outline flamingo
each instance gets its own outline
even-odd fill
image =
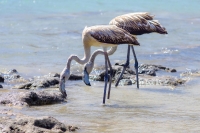
[[[135,35],[140,35],[155,32],[161,34],[167,34],[167,33],[166,29],[162,26],[160,24],[157,20],[153,20],[153,16],[149,14],[151,13],[145,12],[139,12],[135,13],[131,13],[118,16],[111,20],[109,24],[111,25],[115,25],[129,32],[130,34]],[[88,63],[85,64],[83,80],[85,83],[85,84],[90,86],[89,78],[89,74],[90,74],[94,66],[94,61],[97,55],[99,54],[103,54],[103,51],[101,50],[96,50],[92,55]],[[127,55],[127,59],[125,64],[123,65],[123,69],[115,84],[115,86],[118,86],[118,84],[125,70],[129,65],[130,47],[132,48],[133,56],[134,54],[135,64],[136,74],[137,88],[139,88],[138,71],[138,63],[134,49],[133,45],[128,45]],[[109,99],[110,92],[109,90],[108,98]]]
[[[116,50],[116,46],[117,46],[120,44],[139,45],[139,43],[133,35],[132,35],[128,32],[114,25],[99,25],[97,26],[85,27],[85,28],[82,33],[82,38],[84,49],[84,57],[81,59],[76,56],[77,55],[72,55],[68,58],[66,67],[63,70],[60,75],[60,82],[59,89],[65,98],[67,96],[65,88],[65,82],[69,79],[70,73],[70,69],[71,61],[74,60],[80,64],[84,64],[89,61],[89,60],[91,53],[91,46],[102,47],[103,47],[103,52],[105,59],[105,70],[106,68],[105,81],[103,97],[103,104],[105,104],[105,99],[107,86],[108,80],[108,76],[111,77],[111,75],[108,75],[108,66],[110,67],[110,71],[112,71],[112,69],[109,58],[108,57],[107,47],[112,47],[114,52]],[[111,86],[111,82],[109,82],[109,87]],[[112,50],[110,50],[111,55],[112,54]]]

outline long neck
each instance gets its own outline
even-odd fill
[[[89,59],[91,54],[91,46],[88,45],[84,43],[84,56],[81,60],[77,55],[72,55],[68,58],[67,65],[67,69],[70,70],[71,62],[73,60],[74,60],[80,64],[86,64],[84,63],[88,62]]]
[[[94,66],[94,62],[97,55],[101,54],[102,56],[104,54],[103,50],[99,49],[95,51],[94,51],[91,56],[88,62],[85,66],[87,70],[88,73],[90,74]],[[117,46],[113,46],[115,47],[111,47],[107,52],[109,56],[110,55],[115,54],[113,53],[117,50]]]
[[[99,49],[95,51],[94,51],[91,56],[89,60],[89,62],[93,63],[94,65],[94,61],[97,55],[101,54],[102,56],[104,54],[103,50]],[[113,53],[117,50],[117,46],[113,46],[115,47],[111,47],[107,52],[109,56],[113,54],[115,54]]]

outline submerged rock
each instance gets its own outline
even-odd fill
[[[187,83],[187,79],[183,79],[177,78],[170,76],[164,76],[160,77],[150,77],[152,78],[147,77],[143,77],[139,78],[139,84],[142,85],[155,85],[170,86],[176,86],[184,84],[186,81]]]
[[[146,64],[141,64],[139,67],[140,70],[155,70],[153,71],[163,70],[169,72],[176,72],[176,69],[172,68],[170,68],[160,65]]]
[[[82,75],[79,75],[71,74],[69,78],[69,80],[82,80]]]
[[[1,132],[10,133],[45,133],[49,132],[56,133],[63,133],[71,131],[75,131],[79,128],[70,125],[68,126],[63,123],[59,122],[58,120],[54,118],[49,116],[41,117],[32,117],[24,116],[20,115],[20,117],[16,117],[15,119],[6,117],[4,117],[1,119],[0,120],[0,130]]]
[[[124,84],[125,85],[132,85],[133,84],[131,80],[129,79],[125,79]]]
[[[44,88],[45,88],[59,84],[59,78],[57,77],[48,77],[50,78],[38,79],[40,80],[35,80],[31,86],[31,87]]]
[[[143,70],[139,69],[138,72],[140,74],[144,74],[152,76],[156,76],[156,70],[152,69],[148,69],[150,70],[146,69],[148,70],[142,69]]]
[[[50,74],[49,72],[49,77],[58,77],[59,79],[60,75],[60,74],[52,72]]]
[[[43,76],[42,78],[42,76],[39,78],[35,78],[34,80],[34,77],[31,81],[27,80],[26,82],[18,84],[13,87],[15,89],[30,89],[45,88],[52,87],[52,86],[57,88],[59,83],[59,76],[56,72],[56,74],[54,74],[50,76]],[[71,74],[69,80],[82,80],[82,75],[77,75]]]
[[[2,73],[2,75],[4,78],[5,79],[10,80],[17,79],[21,77],[18,73],[18,71],[16,69],[12,69],[4,73]]]
[[[123,69],[123,66],[118,64],[118,63],[114,66],[112,66],[113,71],[112,72],[113,77],[112,79],[113,81],[117,79],[118,79],[118,78],[121,73]],[[129,68],[125,68],[127,69],[125,70],[123,75],[121,79],[129,79],[136,75],[136,72]],[[141,74],[149,75],[152,76],[156,76],[156,75],[155,71],[157,70],[151,69],[152,70],[148,69],[139,69],[138,73]],[[96,76],[94,80],[99,81],[104,81],[105,71],[106,70],[102,71],[98,76]],[[109,69],[108,71],[109,75],[111,74]]]
[[[174,79],[169,79],[167,82],[169,85],[176,86],[184,84],[187,80],[183,79],[178,79],[172,80]]]
[[[26,94],[25,95],[25,96],[20,99],[22,101],[26,103],[30,106],[37,105],[47,105],[57,103],[63,102],[66,99],[59,93],[60,94],[54,93],[49,93],[42,91],[38,92],[30,92]]]
[[[17,74],[19,72],[15,69],[10,69],[12,70],[8,70],[7,73],[7,74],[11,75],[12,74]]]
[[[28,81],[25,83],[18,84],[13,87],[15,89],[30,89],[41,88],[45,88],[57,85],[59,84],[59,78],[57,77],[49,77],[47,78],[42,78],[34,80],[30,82],[31,81]]]
[[[35,106],[46,105],[58,103],[65,102],[65,97],[64,99],[61,93],[47,92],[43,91],[35,92],[30,91],[32,92],[17,92],[9,93],[5,94],[0,97],[0,104],[6,105],[17,106]]]
[[[159,65],[145,64],[143,64],[139,66],[139,72],[138,70],[139,76],[139,84],[142,85],[156,85],[171,86],[175,86],[184,84],[187,80],[185,79],[178,78],[171,76],[156,76],[156,72],[159,71],[163,70],[169,72],[176,72],[176,69],[173,69]],[[119,83],[121,85],[131,85],[136,83],[136,79],[135,75],[136,75],[135,71],[127,67]],[[123,69],[123,64],[120,65],[118,62],[114,67],[113,65],[113,74],[112,81],[116,81],[121,73]],[[104,81],[105,71],[105,70],[98,75],[94,77],[93,76],[93,80],[102,81]],[[108,72],[110,76],[110,69]]]
[[[3,87],[0,83],[0,88],[4,88]]]
[[[18,84],[13,87],[13,89],[30,89],[30,88],[33,83],[31,82],[27,82],[29,83]]]
[[[189,70],[182,73],[181,72],[181,76],[190,76],[199,77],[200,75],[200,70],[196,69],[198,70]]]

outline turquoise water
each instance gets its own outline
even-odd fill
[[[153,34],[138,36],[138,40],[141,45],[135,48],[139,63],[148,63],[162,65],[174,68],[180,73],[189,69],[199,69],[200,63],[200,13],[200,0],[151,0],[147,1],[141,0],[109,0],[81,0],[59,0],[55,1],[51,0],[35,0],[31,1],[25,0],[0,0],[0,70],[2,71],[15,68],[19,71],[21,75],[29,77],[47,74],[50,72],[56,72],[60,73],[66,64],[68,57],[72,54],[76,54],[81,58],[83,55],[83,50],[81,37],[82,31],[85,26],[108,24],[110,20],[116,16],[132,12],[150,12],[167,30],[169,34],[165,35]],[[199,103],[199,81],[198,77],[194,82],[183,87],[179,87],[173,90],[169,88],[144,86],[139,90],[131,90],[136,87],[122,87],[122,90],[113,88],[113,96],[106,107],[100,105],[102,96],[102,91],[103,83],[92,82],[93,88],[85,87],[82,81],[70,82],[66,83],[69,99],[68,104],[57,105],[53,106],[55,110],[48,106],[43,108],[39,107],[34,110],[34,108],[28,109],[29,114],[44,115],[40,113],[44,111],[64,121],[70,120],[71,123],[80,126],[84,131],[107,132],[130,132],[134,130],[136,132],[181,132],[198,131],[199,115],[200,108]],[[115,54],[110,56],[112,63],[119,61],[124,61],[126,56],[125,53],[127,46],[120,46]],[[82,66],[73,62],[72,73],[82,72]],[[96,60],[95,66],[103,65],[104,61],[101,55]],[[144,126],[148,127],[145,130]],[[115,113],[119,116],[116,117]]]
[[[49,72],[49,71],[60,72],[65,64],[69,55],[76,54],[81,58],[83,55],[83,51],[81,37],[81,33],[85,26],[108,24],[111,19],[119,15],[132,12],[146,11],[152,13],[168,31],[168,35],[151,34],[147,35],[139,36],[138,39],[142,46],[136,48],[136,52],[138,56],[139,63],[151,62],[156,63],[156,62],[169,65],[169,67],[179,67],[183,64],[188,64],[187,68],[191,66],[191,62],[196,63],[197,58],[193,60],[193,53],[199,58],[199,54],[192,50],[199,49],[200,20],[199,16],[200,14],[198,6],[200,2],[196,0],[191,1],[187,0],[181,1],[164,1],[166,0],[158,1],[154,0],[148,1],[136,1],[128,0],[123,2],[119,0],[111,1],[106,0],[102,1],[97,0],[93,1],[86,0],[80,1],[76,0],[72,1],[64,0],[55,1],[47,0],[40,1],[36,0],[32,1],[18,0],[20,1],[4,0],[0,0],[0,12],[1,16],[0,21],[0,54],[1,61],[0,66],[1,69],[8,68],[16,68],[23,72],[38,74],[43,74]],[[124,60],[125,57],[123,53],[127,46],[120,46],[117,52],[110,58],[115,62],[118,60]],[[98,57],[96,63],[100,65],[103,61],[102,57]],[[174,62],[177,58],[182,60],[174,66]],[[166,49],[173,52],[166,53],[162,52]],[[182,55],[185,51],[188,52],[192,54]],[[171,63],[163,61],[168,60],[170,58]],[[190,58],[190,62],[186,61],[186,58]],[[178,54],[172,51],[178,51]],[[159,52],[159,55],[154,54]],[[185,66],[183,70],[187,67]]]
[[[32,0],[34,1],[28,0],[30,1],[20,0],[16,1],[12,0],[1,0],[0,5],[1,3],[1,14],[20,14],[18,13],[27,14],[43,14],[48,13],[68,13],[89,12],[97,12],[101,11],[105,12],[109,11],[113,12],[120,11],[130,11],[134,12],[139,11],[158,12],[175,13],[181,14],[185,13],[189,14],[191,13],[197,15],[198,15],[198,10],[199,0],[191,0],[193,1],[186,0],[180,1],[182,0],[167,0],[169,1],[163,0],[159,1],[155,0],[146,1],[142,0],[127,0],[122,2],[121,0],[109,0],[111,1],[103,0],[100,1],[98,0],[89,1],[91,0],[85,0],[81,1],[77,0],[69,1],[71,0],[59,0],[55,2],[56,1],[50,0]]]

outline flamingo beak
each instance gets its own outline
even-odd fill
[[[65,88],[65,77],[64,77],[60,80],[59,89],[61,93],[62,93],[64,98],[68,97],[67,96]]]
[[[89,79],[89,75],[87,71],[86,72],[86,67],[84,70],[83,80],[86,85],[91,86]]]

